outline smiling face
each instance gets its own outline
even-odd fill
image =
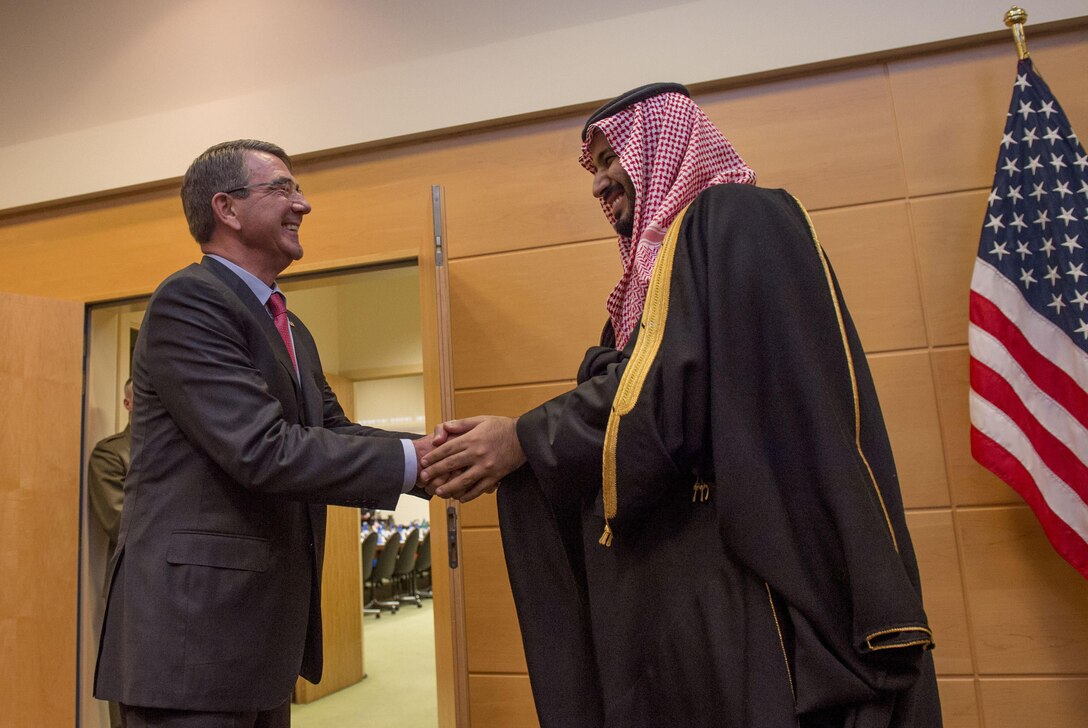
[[[621,166],[619,157],[609,144],[604,134],[598,131],[594,133],[588,149],[589,157],[595,169],[592,187],[592,194],[601,200],[606,211],[610,212],[615,231],[621,236],[631,237],[633,230],[636,196],[633,184],[630,178]]]
[[[253,256],[263,259],[267,266],[281,271],[304,255],[298,234],[302,219],[312,208],[300,191],[291,172],[280,158],[265,152],[249,150],[246,154],[246,162],[248,195],[234,200],[238,218],[240,238]]]

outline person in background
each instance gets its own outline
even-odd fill
[[[130,424],[132,408],[132,381],[130,377],[124,384],[122,403],[128,418],[122,431],[101,440],[93,447],[88,466],[88,488],[91,510],[108,537],[107,561],[112,559],[117,543],[124,497],[124,483],[130,461],[131,441]]]
[[[111,562],[116,549],[124,497],[124,483],[130,464],[131,441],[130,424],[132,408],[132,381],[130,377],[124,384],[122,404],[126,412],[126,424],[122,431],[101,440],[93,447],[88,464],[88,489],[91,511],[107,536],[108,540],[106,564]],[[111,728],[119,728],[121,724],[119,708],[116,702],[110,701],[109,706]],[[103,583],[103,596],[108,579],[108,568],[107,577]]]

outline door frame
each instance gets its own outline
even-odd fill
[[[434,592],[447,594],[449,598],[435,604],[435,633],[438,688],[438,706],[439,728],[469,728],[468,658],[462,561],[460,550],[460,503],[455,500],[434,498],[431,502],[433,564],[441,564],[442,568],[433,570]],[[448,266],[444,192],[440,185],[431,185],[432,239],[422,246],[419,258],[423,344],[424,393],[428,428],[432,431],[436,424],[454,418],[453,360],[450,319]],[[442,669],[443,664],[453,667],[447,674]]]

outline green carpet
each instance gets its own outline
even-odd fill
[[[292,706],[292,728],[433,728],[437,725],[436,682],[432,601],[424,600],[422,609],[411,605],[402,606],[397,614],[384,613],[380,619],[369,616],[364,618],[364,655],[366,676],[361,682],[308,704]]]

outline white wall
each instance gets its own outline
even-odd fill
[[[383,429],[426,434],[423,380],[422,375],[354,382],[356,421],[362,424]],[[429,502],[411,495],[401,495],[394,513],[395,523],[408,524],[415,520],[423,521],[429,519]]]
[[[243,0],[221,3],[210,0],[45,0],[0,5],[0,94],[4,110],[0,133],[0,166],[10,183],[0,187],[0,210],[181,176],[191,159],[213,143],[243,135],[269,139],[298,154],[604,99],[651,80],[693,83],[1000,30],[1008,3],[989,0],[917,0],[911,3],[874,0],[780,0],[762,3],[662,0],[538,0],[437,2],[432,0]],[[1029,45],[1032,24],[1085,15],[1084,0],[1032,0],[1028,30]]]
[[[338,325],[341,332],[340,374],[356,379],[370,379],[383,376],[398,376],[411,372],[423,372],[419,268],[413,265],[371,271],[341,287]]]
[[[284,286],[289,309],[303,320],[318,346],[322,366],[325,372],[342,373],[341,350],[345,337],[352,337],[354,332],[342,332],[339,327],[340,286],[333,283],[322,285],[323,281],[318,279],[300,285],[296,280]]]
[[[355,421],[366,426],[419,434],[426,434],[423,375],[407,376],[354,382],[355,406]]]

